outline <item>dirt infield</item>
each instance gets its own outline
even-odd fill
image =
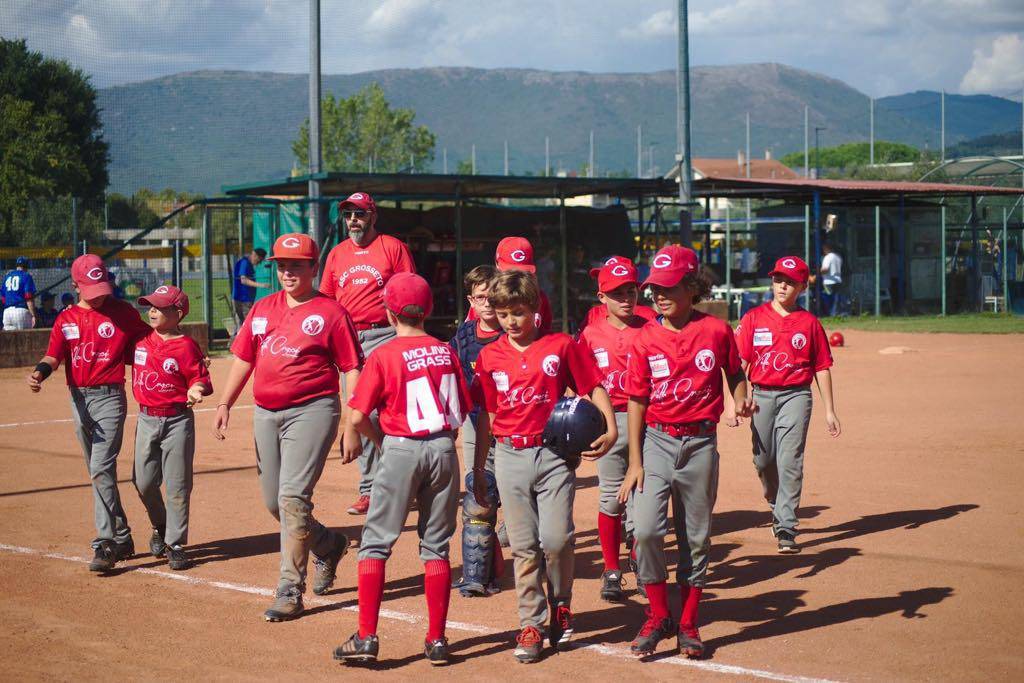
[[[669,655],[648,663],[633,662],[626,650],[641,622],[643,599],[616,606],[599,601],[600,551],[596,534],[596,467],[583,465],[577,497],[576,648],[528,667],[514,663],[509,652],[516,622],[510,560],[502,594],[470,601],[453,592],[448,635],[458,659],[444,671],[433,671],[422,658],[425,606],[414,530],[404,534],[387,569],[379,676],[391,678],[431,675],[465,679],[573,677],[580,680],[754,678],[783,680],[1014,679],[1024,678],[1024,639],[1019,622],[1024,610],[1024,434],[1020,413],[1024,339],[1020,336],[906,335],[849,331],[835,367],[837,409],[845,432],[837,442],[827,436],[820,410],[814,414],[808,447],[799,556],[778,556],[751,461],[749,428],[720,428],[721,474],[709,583],[700,621],[712,657],[696,664]],[[197,567],[177,574],[144,553],[106,577],[86,571],[92,535],[91,492],[82,456],[73,435],[66,389],[56,374],[39,395],[29,394],[20,369],[0,373],[0,574],[5,612],[0,623],[4,679],[238,679],[367,675],[331,662],[330,650],[356,629],[354,554],[343,559],[335,589],[322,599],[307,594],[308,615],[292,623],[270,624],[261,620],[277,578],[277,526],[260,502],[251,432],[251,409],[236,408],[227,442],[210,437],[212,412],[200,412],[190,545]],[[318,518],[356,537],[360,520],[343,512],[356,493],[358,472],[334,456],[316,492]],[[147,517],[130,482],[134,418],[129,418],[120,463],[121,492],[139,551],[147,550]],[[217,360],[211,370],[222,387],[229,360]],[[457,542],[453,546],[453,578],[461,574]]]

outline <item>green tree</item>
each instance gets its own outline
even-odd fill
[[[435,135],[422,125],[414,126],[415,112],[411,109],[392,109],[387,101],[380,85],[373,82],[349,98],[336,99],[331,94],[322,99],[321,112],[321,132],[323,167],[326,171],[367,172],[372,161],[374,172],[391,172],[408,171],[412,160],[412,170],[425,171],[434,159]],[[309,122],[308,118],[301,126],[297,137],[292,144],[292,150],[300,166],[308,168]]]
[[[25,218],[31,201],[66,196],[74,196],[91,199],[101,196],[107,184],[108,145],[103,139],[95,91],[87,75],[63,61],[50,59],[27,49],[25,40],[0,40],[0,184],[0,240],[21,241],[23,231],[17,224]]]
[[[817,165],[824,169],[846,169],[868,165],[870,161],[870,142],[845,143],[835,147],[820,148],[817,152],[819,159],[816,165],[816,151],[812,148],[809,153],[809,162],[812,168]],[[922,152],[916,148],[906,144],[884,141],[876,141],[874,159],[876,164],[908,162],[916,162],[922,159]],[[785,155],[779,161],[792,168],[802,168],[804,161],[803,151]]]

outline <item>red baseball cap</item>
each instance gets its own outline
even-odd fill
[[[106,267],[99,256],[92,254],[86,254],[75,259],[72,265],[71,272],[72,281],[78,286],[82,299],[90,299],[105,295],[113,294],[113,288],[109,280],[109,275]]]
[[[303,233],[289,233],[279,236],[272,247],[272,255],[266,260],[285,259],[300,259],[318,261],[319,251],[315,242],[307,235]]]
[[[376,206],[372,197],[368,194],[364,192],[355,192],[346,199],[338,203],[338,213],[347,207],[352,208],[359,209],[376,214]]]
[[[536,272],[532,245],[526,238],[518,237],[508,237],[503,239],[498,243],[496,253],[496,265],[499,270],[520,270],[532,273]]]
[[[139,298],[136,303],[140,306],[150,306],[158,308],[170,307],[174,307],[182,312],[182,319],[189,313],[189,300],[187,294],[172,285],[162,285],[155,290],[152,294]]]
[[[699,261],[695,252],[689,248],[674,244],[670,244],[659,250],[651,260],[651,268],[647,279],[643,282],[642,286],[656,285],[663,287],[673,287],[678,284],[685,275],[699,271]]]
[[[769,276],[780,274],[802,284],[807,283],[809,278],[809,267],[803,259],[795,256],[784,256],[776,261],[774,268],[769,272]]]
[[[428,282],[422,277],[413,273],[401,272],[395,274],[386,282],[383,297],[386,308],[396,315],[404,315],[408,317],[428,317],[433,307],[433,293]],[[413,316],[405,313],[405,309],[410,306],[418,306],[423,312],[421,316]]]
[[[595,268],[590,271],[591,276],[598,279],[598,290],[603,293],[610,292],[626,284],[638,284],[638,273],[637,269],[631,260],[623,257],[614,256],[609,259],[602,268]]]

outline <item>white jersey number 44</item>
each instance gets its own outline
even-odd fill
[[[434,394],[427,377],[417,378],[406,383],[407,409],[407,420],[410,430],[414,432],[426,431],[431,434],[447,429],[455,429],[460,426],[462,413],[459,396],[457,377],[452,372],[442,376],[438,393],[444,413],[439,410]]]

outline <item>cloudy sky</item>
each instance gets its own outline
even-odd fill
[[[871,95],[881,96],[922,89],[1019,95],[1024,85],[1024,3],[1020,0],[690,0],[691,63],[695,65],[778,62],[836,77]],[[523,67],[557,70],[644,72],[675,67],[676,0],[321,0],[323,72],[346,73],[385,68],[436,66]],[[290,72],[307,71],[308,3],[304,0],[0,0],[0,36],[27,39],[30,48],[66,59],[93,76],[96,85],[106,86],[196,69],[236,69]]]

